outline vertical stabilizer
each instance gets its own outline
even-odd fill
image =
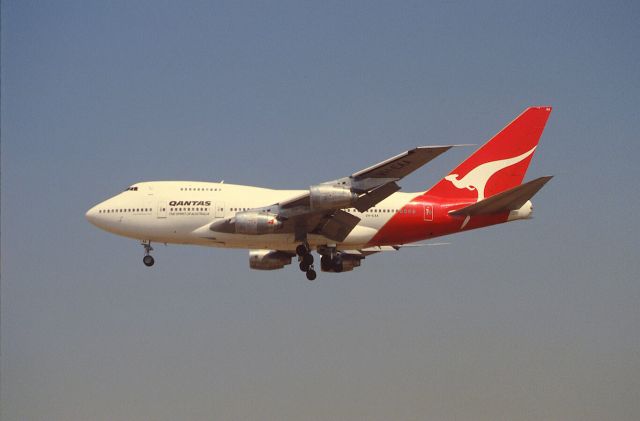
[[[426,194],[448,199],[473,202],[477,202],[517,186],[521,184],[534,153],[552,108],[547,106],[528,108],[519,116],[429,190]]]

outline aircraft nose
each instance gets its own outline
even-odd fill
[[[94,206],[86,212],[85,217],[89,222],[95,225],[97,225],[98,213],[97,206]]]

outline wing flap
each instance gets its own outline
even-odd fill
[[[338,210],[319,228],[317,234],[320,234],[336,242],[342,242],[360,221],[360,218],[342,210]]]

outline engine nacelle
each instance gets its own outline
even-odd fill
[[[310,206],[312,210],[318,210],[351,207],[358,198],[357,194],[352,192],[350,189],[351,188],[320,184],[320,185],[311,186],[309,189],[310,193]]]
[[[271,270],[280,269],[292,262],[292,255],[281,251],[271,250],[250,250],[249,255],[249,265],[251,269],[260,270]]]
[[[255,235],[272,233],[283,227],[282,226],[282,222],[277,219],[277,215],[272,213],[254,212],[248,211],[250,212],[240,212],[235,215],[235,232],[238,234],[244,234]]]

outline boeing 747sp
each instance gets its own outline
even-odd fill
[[[270,270],[284,268],[296,255],[300,267],[310,281],[316,278],[313,251],[320,255],[320,270],[327,272],[353,271],[370,254],[393,250],[423,240],[530,217],[532,210],[531,198],[552,178],[547,176],[522,183],[552,108],[544,106],[529,108],[426,192],[402,193],[397,182],[453,146],[421,146],[345,177],[311,186],[306,190],[278,190],[222,183],[182,181],[152,181],[133,184],[123,192],[92,207],[85,216],[94,225],[106,231],[141,241],[144,248],[144,265],[153,266],[152,242],[249,249],[249,264],[252,269]]]

